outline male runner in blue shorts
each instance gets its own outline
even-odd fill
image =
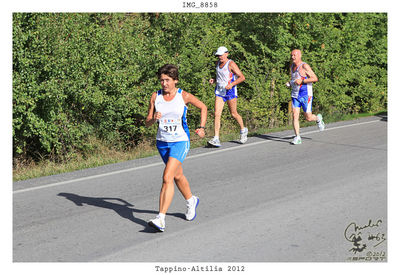
[[[244,125],[242,118],[237,111],[237,85],[245,80],[245,78],[236,63],[228,58],[228,50],[225,46],[220,46],[215,54],[219,60],[216,67],[216,79],[210,79],[208,83],[213,84],[216,82],[215,95],[215,108],[214,133],[214,138],[207,142],[213,146],[217,147],[221,146],[219,138],[220,123],[222,112],[225,102],[227,102],[231,115],[237,122],[240,127],[240,143],[244,144],[247,140],[248,129]]]
[[[318,78],[308,64],[302,61],[301,56],[301,50],[296,49],[291,52],[292,63],[291,68],[291,82],[286,85],[290,85],[292,89],[291,94],[292,99],[293,119],[293,124],[295,135],[294,139],[291,143],[295,145],[302,143],[300,135],[300,128],[299,121],[300,111],[300,107],[302,107],[307,121],[316,121],[318,125],[320,131],[323,131],[325,127],[321,113],[317,115],[312,114],[312,104],[313,96],[312,83],[317,82]]]

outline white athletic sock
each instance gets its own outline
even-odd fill
[[[160,213],[158,215],[162,220],[166,220],[165,219],[166,214]]]
[[[192,197],[187,200],[186,201],[191,204],[195,203],[194,202],[194,198],[192,194]]]

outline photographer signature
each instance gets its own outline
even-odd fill
[[[346,228],[344,232],[345,239],[353,244],[353,247],[349,251],[356,253],[364,251],[367,247],[367,241],[372,242],[374,247],[375,247],[386,241],[386,236],[384,233],[378,232],[380,226],[383,222],[380,218],[374,223],[370,218],[368,224],[362,226],[358,225],[354,222],[350,223]]]

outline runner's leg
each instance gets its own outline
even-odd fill
[[[184,177],[182,165],[179,165],[176,171],[176,173],[174,179],[177,186],[179,190],[182,194],[185,199],[187,200],[191,198],[192,196],[192,195],[189,183],[185,176]]]
[[[231,115],[238,123],[240,127],[240,129],[243,129],[244,127],[243,119],[242,118],[237,111],[237,98],[234,98],[227,101],[228,105]]]
[[[221,120],[221,117],[224,105],[224,102],[222,97],[216,96],[215,99],[215,111],[214,130],[214,136],[220,137],[219,136]]]
[[[299,136],[300,134],[299,118],[300,114],[300,107],[293,107],[293,125],[294,131],[296,136]]]
[[[301,103],[305,116],[306,120],[309,121],[317,121],[318,119],[316,115],[312,114],[312,104],[313,98],[312,96],[308,96],[308,97],[304,99]]]
[[[181,162],[176,159],[172,157],[171,156],[168,160],[168,161],[164,170],[162,187],[160,192],[159,205],[159,212],[165,214],[167,211],[172,201],[174,194],[174,178],[178,170],[178,167],[181,166]]]
[[[307,121],[317,121],[317,116],[311,113],[312,112],[307,112],[306,114],[305,112],[305,117]]]

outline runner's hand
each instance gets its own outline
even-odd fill
[[[155,120],[159,120],[162,116],[160,112],[155,112],[154,114],[154,118]]]
[[[195,132],[199,137],[204,138],[205,136],[205,129],[203,128],[197,128],[195,131]]]
[[[302,84],[302,80],[304,80],[300,78],[295,80],[295,84],[300,85]]]
[[[232,89],[233,85],[232,84],[228,84],[225,88],[227,90],[228,90]]]

